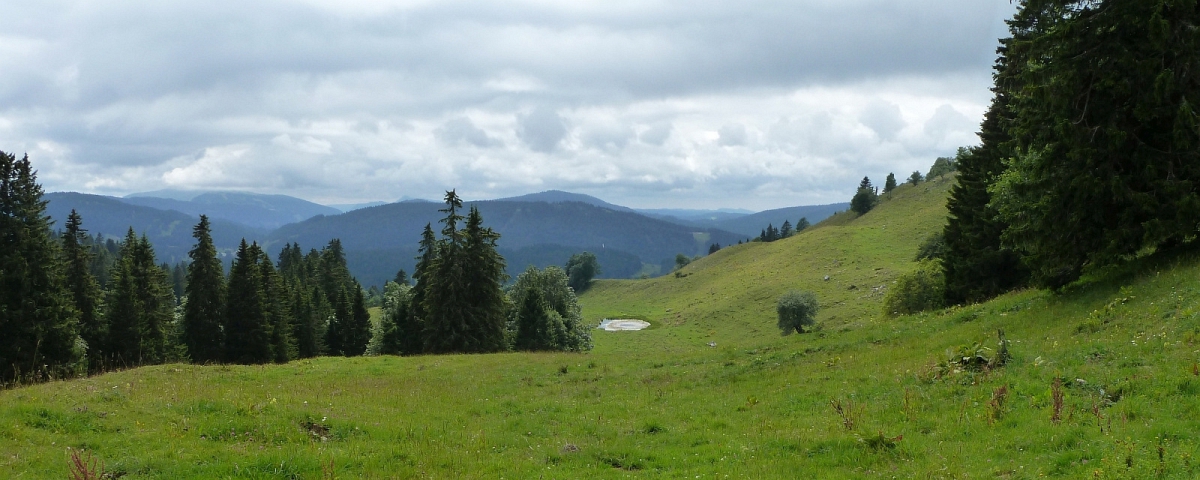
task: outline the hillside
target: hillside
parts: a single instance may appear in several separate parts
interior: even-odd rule
[[[69,452],[84,447],[119,478],[627,478],[1196,478],[1200,448],[1200,373],[1196,353],[1200,337],[1200,253],[1159,254],[1090,278],[1060,294],[1032,290],[1012,293],[983,304],[893,319],[880,317],[880,287],[906,269],[919,241],[940,226],[948,180],[899,189],[861,219],[841,218],[784,241],[729,248],[684,268],[684,277],[599,282],[582,297],[586,317],[638,316],[654,324],[643,332],[595,332],[596,349],[589,354],[515,354],[316,359],[275,366],[157,366],[0,392],[0,477],[64,478]],[[791,287],[817,291],[823,307],[817,332],[781,337],[774,326],[774,298]],[[1006,332],[1013,360],[995,370],[973,371],[954,364],[966,350],[992,356],[998,328]]]
[[[738,236],[724,231],[686,227],[625,211],[616,211],[578,202],[530,202],[485,201],[466,203],[479,207],[486,224],[501,234],[499,245],[510,266],[509,273],[514,275],[531,263],[544,266],[548,264],[563,265],[571,254],[587,250],[597,254],[606,275],[628,277],[641,268],[630,268],[628,260],[632,254],[641,263],[655,265],[671,265],[676,254],[699,255],[706,253],[710,242],[736,243]],[[315,218],[283,227],[271,233],[268,244],[271,251],[277,251],[284,243],[297,242],[304,248],[318,248],[333,238],[340,238],[355,273],[363,272],[362,281],[369,285],[378,280],[391,278],[400,267],[411,272],[421,231],[426,224],[432,224],[435,231],[440,231],[441,204],[421,202],[402,202],[356,210],[341,215]]]
[[[154,245],[156,255],[160,262],[176,263],[187,259],[187,253],[193,246],[192,229],[198,221],[198,216],[180,212],[130,204],[118,198],[69,192],[46,193],[44,199],[48,201],[46,212],[55,222],[55,228],[62,228],[72,208],[81,215],[84,227],[92,235],[101,234],[108,238],[123,239],[131,225],[137,234],[145,233]],[[212,236],[217,247],[227,253],[235,249],[242,237],[252,240],[262,236],[266,233],[226,220],[212,220]]]

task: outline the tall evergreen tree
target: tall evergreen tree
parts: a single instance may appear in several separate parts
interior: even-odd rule
[[[584,324],[576,296],[573,289],[569,287],[567,275],[560,269],[552,266],[540,271],[531,266],[515,280],[508,293],[515,317],[509,322],[512,329],[513,347],[519,350],[544,350],[583,351],[592,349],[590,327]]]
[[[111,275],[107,316],[109,329],[108,351],[112,356],[112,365],[134,366],[160,363],[168,359],[173,347],[168,340],[168,330],[172,328],[175,301],[165,274],[156,262],[153,249],[147,237],[143,236],[139,239],[130,227],[122,245]]]
[[[334,356],[351,356],[350,350],[347,346],[348,333],[352,320],[352,306],[344,288],[339,290],[332,306],[332,314],[329,319],[329,323],[325,335],[325,343],[328,354]]]
[[[1019,41],[1009,45],[1028,67],[1014,73],[1011,105],[1013,120],[1009,132],[1014,138],[1014,154],[992,189],[993,203],[1008,226],[1002,239],[1022,253],[1039,283],[1055,288],[1078,278],[1085,266],[1115,263],[1144,249],[1174,245],[1194,238],[1200,213],[1200,114],[1196,109],[1200,99],[1200,34],[1197,3],[1166,0],[1115,0],[1087,2],[1060,0],[1023,1],[1010,27]]]
[[[781,227],[779,233],[779,238],[782,239],[790,237],[793,233],[792,228],[790,221],[786,220]]]
[[[994,97],[981,126],[981,146],[969,150],[959,157],[957,183],[952,189],[947,205],[949,215],[943,233],[945,247],[941,263],[945,280],[945,300],[949,305],[981,301],[1012,289],[1026,280],[1028,274],[1017,253],[1001,245],[1001,235],[1008,225],[998,218],[998,213],[991,205],[991,196],[987,190],[1004,170],[1004,159],[1011,156],[1011,137],[1007,134],[1006,125],[1011,122],[1010,95],[1004,86],[1011,83],[1015,64],[1023,63],[1020,59],[1009,59],[1009,45],[1014,41],[1011,37],[1000,42],[994,76],[996,85],[993,89]]]
[[[525,294],[517,315],[516,330],[513,348],[517,350],[528,351],[553,350],[557,349],[557,332],[562,329],[560,318],[557,326],[539,289],[533,288]]]
[[[428,269],[432,274],[425,291],[424,308],[425,350],[430,353],[473,352],[483,342],[471,332],[469,300],[466,295],[467,273],[464,269],[464,241],[458,225],[464,218],[459,212],[463,204],[453,189],[445,194],[446,208],[438,210],[446,215],[443,219],[442,237],[437,243],[432,263]]]
[[[217,251],[211,237],[211,228],[207,216],[201,214],[199,223],[193,228],[193,236],[198,243],[188,252],[191,262],[188,267],[185,294],[187,298],[183,319],[183,342],[192,361],[196,363],[208,363],[221,361],[223,348],[222,316],[225,310],[225,291],[223,266],[217,255]]]
[[[863,215],[872,209],[877,202],[878,196],[876,191],[868,177],[864,177],[851,201],[851,210],[861,215]]]
[[[65,225],[66,231],[63,237],[63,251],[66,262],[66,278],[76,309],[79,313],[79,334],[87,346],[86,352],[88,371],[94,373],[103,369],[105,343],[107,339],[107,326],[101,313],[100,294],[100,286],[91,272],[92,254],[85,228],[83,230],[81,217],[73,208]]]
[[[478,209],[472,205],[469,211],[463,232],[465,237],[464,260],[464,269],[467,273],[466,298],[471,299],[469,303],[473,310],[469,317],[474,331],[480,340],[478,351],[498,351],[506,348],[505,331],[505,314],[507,309],[506,298],[501,288],[508,278],[505,272],[506,264],[504,259],[497,251],[497,241],[500,235],[491,229],[483,226],[483,219]]]
[[[13,154],[0,152],[0,383],[49,375],[54,376],[68,373],[82,355],[76,347],[78,319],[65,279],[59,244],[52,237],[49,218],[45,214],[46,202],[27,155],[18,161]]]
[[[371,338],[371,329],[370,316],[365,305],[364,295],[361,286],[356,285],[351,303],[350,316],[346,325],[343,348],[343,354],[347,356],[359,356],[365,353]]]
[[[229,275],[224,328],[225,336],[225,359],[230,362],[244,364],[256,364],[267,363],[273,360],[271,336],[272,330],[267,314],[263,289],[262,271],[258,264],[261,258],[261,251],[257,244],[248,245],[243,238],[240,244]]]
[[[293,320],[287,291],[282,278],[278,273],[267,254],[260,251],[259,269],[262,286],[264,311],[270,331],[271,354],[273,362],[280,363],[286,363],[297,356],[297,347],[293,335]]]
[[[886,178],[883,193],[888,193],[896,188],[897,184],[896,179],[894,173],[889,173]]]

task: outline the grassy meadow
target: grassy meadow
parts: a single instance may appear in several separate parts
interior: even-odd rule
[[[1090,278],[1060,295],[1029,289],[982,304],[889,319],[879,314],[887,285],[909,268],[920,241],[943,225],[949,178],[899,189],[861,219],[846,212],[787,240],[728,247],[673,274],[651,280],[599,281],[580,298],[586,319],[637,318],[653,323],[643,332],[594,332],[596,348],[587,354],[509,354],[399,357],[322,358],[268,366],[157,366],[0,392],[0,478],[68,478],[71,453],[83,449],[114,478],[1041,478],[1195,478],[1200,475],[1200,286],[1200,254],[1155,255]],[[775,325],[775,299],[789,289],[812,290],[823,305],[815,332],[781,337]],[[1004,367],[974,371],[953,363],[966,352],[993,355],[999,328],[1005,331],[1013,359]]]

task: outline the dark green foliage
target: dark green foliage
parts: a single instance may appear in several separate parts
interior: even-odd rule
[[[870,211],[878,203],[878,195],[876,190],[872,185],[868,177],[864,177],[851,201],[851,210],[861,215]]]
[[[960,152],[957,163],[959,172],[947,203],[949,216],[943,233],[944,243],[940,257],[922,257],[919,252],[918,258],[941,258],[946,285],[945,291],[947,303],[956,304],[982,301],[1014,288],[1025,282],[1029,274],[1016,252],[1001,245],[1001,235],[1007,226],[992,206],[988,188],[1004,168],[1003,159],[1011,155],[1011,139],[1002,126],[1011,119],[1008,94],[1002,88],[994,88],[994,98],[981,126],[980,136],[983,145]],[[997,83],[1005,83],[1010,74],[1006,53],[1010,40],[1005,40],[998,51],[1000,55],[995,67]]]
[[[490,229],[482,226],[482,217],[477,209],[472,208],[465,227],[460,230],[457,225],[464,219],[459,213],[463,203],[454,191],[448,191],[445,198],[442,238],[434,246],[432,260],[418,279],[418,286],[423,289],[423,331],[426,353],[466,352],[470,353],[498,351],[505,348],[504,325],[505,299],[500,287],[504,281],[504,260],[496,251],[496,240],[500,236]]]
[[[577,292],[582,292],[588,288],[592,279],[601,273],[600,265],[596,256],[589,252],[584,252],[573,255],[567,263],[565,269],[569,279],[569,285]]]
[[[104,360],[104,343],[107,337],[107,326],[100,310],[101,291],[98,283],[90,271],[93,260],[86,232],[82,227],[82,218],[73,210],[68,218],[63,239],[63,251],[65,262],[67,286],[71,293],[74,305],[79,314],[79,335],[87,346],[86,352],[88,371],[94,373],[100,371]]]
[[[201,215],[199,223],[193,228],[193,236],[197,242],[189,254],[191,261],[188,267],[185,294],[187,298],[183,318],[183,342],[186,346],[190,359],[196,363],[211,363],[221,361],[223,348],[222,316],[225,310],[224,304],[225,290],[223,267],[211,237],[211,229],[207,216]]]
[[[140,240],[130,228],[122,245],[110,282],[116,285],[108,291],[109,352],[112,364],[118,366],[134,366],[160,363],[167,360],[175,349],[168,341],[168,332],[174,329],[174,311],[175,301],[166,273],[156,264],[154,252],[147,237],[143,235]]]
[[[0,383],[16,380],[61,376],[70,373],[82,354],[76,346],[78,315],[65,279],[60,247],[51,234],[49,219],[45,215],[46,202],[42,198],[43,193],[27,156],[17,161],[14,155],[0,152],[0,340]]]
[[[346,347],[348,330],[352,321],[352,305],[344,289],[340,289],[332,305],[332,314],[329,318],[329,322],[325,334],[325,339],[326,354],[333,356],[350,356]]]
[[[395,279],[392,281],[400,285],[409,285],[409,279],[408,275],[404,269],[400,269],[397,273]]]
[[[894,173],[889,173],[886,178],[883,193],[888,193],[895,189],[897,185],[896,179]]]
[[[289,297],[283,279],[277,272],[268,255],[260,250],[259,266],[262,285],[264,314],[270,330],[271,356],[275,363],[285,363],[292,359],[297,357],[297,348],[294,337],[294,321],[290,306]]]
[[[517,350],[526,351],[553,350],[557,348],[556,339],[563,330],[561,318],[555,313],[549,310],[539,289],[532,289],[525,293],[523,300],[517,313],[516,330],[512,347]]]
[[[815,324],[816,315],[819,310],[819,305],[815,295],[811,292],[803,291],[789,291],[779,298],[777,305],[778,326],[784,336],[793,333],[804,333],[804,327]]]
[[[914,271],[901,275],[889,289],[884,300],[884,313],[889,316],[906,315],[941,308],[944,304],[944,295],[945,283],[941,268],[935,261],[924,261],[919,263]]]
[[[263,255],[257,244],[247,245],[243,239],[238,250],[229,277],[225,316],[225,360],[232,363],[249,364],[257,364],[268,363],[274,360],[272,340],[273,329],[268,315],[266,295],[263,288],[262,268],[259,264]]]
[[[940,157],[936,158],[925,178],[932,180],[945,174],[953,172],[957,170],[958,160],[964,153],[962,148],[960,148],[956,157]]]
[[[371,331],[370,316],[365,305],[363,290],[357,287],[351,301],[350,320],[345,326],[344,335],[343,354],[347,356],[359,356],[365,353],[371,337]]]
[[[794,228],[796,234],[806,229],[811,226],[809,220],[805,217],[801,217],[797,222]]]
[[[382,318],[378,334],[379,354],[394,355],[410,355],[420,353],[422,347],[420,330],[420,324],[415,322],[416,318],[411,308],[413,297],[413,290],[409,285],[393,282],[389,282],[385,287],[382,311]]]
[[[709,255],[713,254],[720,250],[721,246],[719,244],[713,243],[715,244],[710,245],[708,252]]]
[[[583,351],[592,349],[590,330],[582,321],[581,311],[574,290],[568,286],[568,278],[564,271],[554,266],[541,270],[530,267],[516,279],[509,291],[508,298],[513,309],[509,323],[510,335],[513,339],[513,348],[519,350],[542,350]]]
[[[921,182],[925,179],[923,175],[918,171],[914,171],[907,180],[907,183],[914,186]]]
[[[1055,289],[1079,277],[1085,266],[1113,264],[1148,248],[1176,245],[1194,238],[1200,216],[1200,117],[1195,109],[1200,100],[1200,29],[1196,29],[1197,3],[1165,0],[1081,2],[1056,1],[1025,2],[1010,25],[1016,39],[1008,53],[1023,67],[1012,73],[1011,85],[998,85],[1012,95],[1013,118],[1007,131],[1013,136],[1014,154],[990,191],[1001,218],[1009,224],[1002,239],[1023,254],[1038,283]]]
[[[783,224],[780,228],[779,235],[779,239],[784,239],[790,237],[794,233],[790,221],[785,220]]]
[[[918,248],[914,261],[928,260],[941,260],[945,255],[947,247],[942,233],[938,232],[927,237]]]
[[[681,253],[676,255],[675,260],[675,269],[677,270],[681,269],[691,263],[692,259]]]

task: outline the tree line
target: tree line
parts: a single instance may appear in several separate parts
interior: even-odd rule
[[[404,271],[385,287],[383,322],[373,328],[367,308],[369,295],[349,272],[340,240],[334,239],[321,249],[304,252],[298,244],[286,244],[275,262],[258,243],[241,241],[227,274],[212,239],[210,221],[203,214],[193,229],[194,244],[187,265],[156,264],[153,247],[145,235],[138,237],[131,228],[122,242],[88,235],[81,217],[72,210],[61,234],[55,234],[30,160],[0,151],[0,384],[59,378],[167,362],[263,364],[324,355],[353,356],[369,353],[401,354],[502,351],[507,349],[580,351],[592,348],[590,334],[582,322],[572,286],[584,287],[599,270],[593,254],[571,259],[571,275],[556,267],[526,270],[506,293],[503,258],[495,251],[499,235],[483,225],[482,215],[474,208],[463,218],[461,201],[453,191],[447,193],[441,239],[435,238],[429,224],[423,233],[419,261],[410,287]]]

